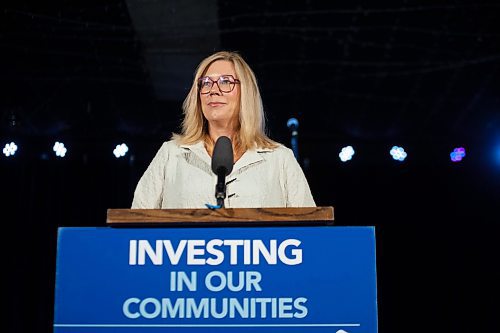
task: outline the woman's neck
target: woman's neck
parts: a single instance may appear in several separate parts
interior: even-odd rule
[[[217,142],[218,138],[222,137],[220,136],[225,136],[229,138],[233,141],[235,133],[236,132],[232,129],[226,128],[221,128],[215,129],[209,128],[209,135],[211,139],[214,143]]]
[[[209,126],[208,134],[212,143],[206,146],[207,151],[211,157],[212,156],[214,147],[217,140],[219,138],[222,136],[226,136],[231,140],[233,148],[234,162],[236,162],[243,155],[244,151],[240,147],[236,147],[236,142],[235,138],[236,132],[232,126],[223,127],[219,127]]]
[[[208,128],[208,133],[211,139],[214,143],[217,142],[217,139],[222,136],[225,136],[229,138],[233,141],[236,132],[235,128],[237,127],[234,124],[235,120],[226,120],[228,121],[220,122],[210,122]]]

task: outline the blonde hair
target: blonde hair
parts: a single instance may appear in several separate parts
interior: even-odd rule
[[[265,117],[261,97],[255,75],[249,66],[241,56],[236,52],[221,51],[210,56],[201,61],[197,68],[190,91],[184,101],[182,106],[184,117],[181,134],[174,134],[173,138],[181,144],[193,144],[200,141],[204,141],[208,149],[212,149],[214,144],[208,133],[208,122],[204,117],[202,111],[198,85],[198,79],[202,77],[213,62],[220,60],[229,61],[233,63],[237,77],[241,83],[239,112],[238,115],[238,124],[233,142],[235,146],[235,150],[243,152],[250,149],[261,148],[276,148],[278,144],[266,136]]]

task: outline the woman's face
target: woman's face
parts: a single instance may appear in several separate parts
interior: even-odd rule
[[[227,82],[218,81],[222,77],[222,80],[231,80],[238,79],[232,62],[223,60],[219,60],[212,63],[208,68],[203,78],[209,77],[212,81],[217,81],[219,84],[213,83],[210,90],[203,94],[200,92],[200,96],[203,115],[212,126],[215,124],[226,126],[230,124],[234,124],[234,121],[238,119],[240,100],[240,84],[234,84],[233,90],[229,92],[223,92],[219,87],[221,84],[223,90],[228,90],[226,86]],[[204,79],[202,84],[210,84],[209,79]],[[229,77],[230,74],[233,78]]]

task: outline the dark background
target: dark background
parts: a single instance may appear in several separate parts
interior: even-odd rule
[[[500,200],[500,4],[494,1],[251,1],[217,1],[89,0],[27,3],[20,1],[3,4],[0,13],[1,88],[0,111],[0,145],[14,140],[20,148],[14,157],[0,156],[3,238],[2,247],[7,313],[7,332],[50,332],[52,323],[57,228],[61,226],[105,226],[106,208],[129,208],[135,185],[162,142],[178,130],[182,117],[180,108],[199,60],[218,50],[238,50],[254,70],[259,81],[271,137],[290,147],[290,135],[285,122],[292,116],[299,120],[300,159],[318,206],[334,206],[337,225],[374,225],[377,233],[379,332],[492,332],[498,330],[500,264],[500,219],[497,214]],[[403,163],[392,160],[388,152],[393,145],[403,146],[409,155]],[[337,157],[342,147],[349,144],[357,151],[352,161],[343,164]],[[451,163],[448,153],[462,145],[468,153],[461,163]],[[68,149],[66,159],[56,158],[51,149],[56,140],[63,141]],[[123,141],[131,148],[126,158],[116,159],[111,150]]]

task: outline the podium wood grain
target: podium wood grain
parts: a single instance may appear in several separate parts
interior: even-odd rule
[[[195,225],[202,225],[206,224],[212,226],[216,223],[223,225],[231,224],[246,225],[254,225],[258,224],[273,225],[332,225],[334,220],[333,207],[301,207],[299,208],[227,208],[211,210],[212,209],[108,209],[107,214],[107,224],[112,226],[153,225],[180,225],[184,226]]]

